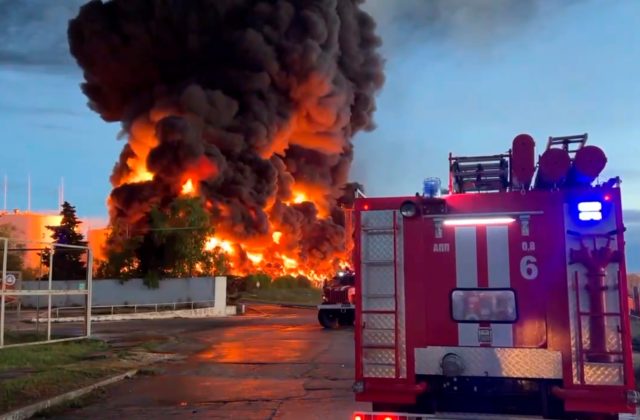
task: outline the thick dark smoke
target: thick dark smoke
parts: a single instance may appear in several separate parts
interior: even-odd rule
[[[377,51],[380,44],[372,18],[360,9],[363,0],[122,0],[106,1],[94,0],[82,7],[78,16],[70,22],[68,33],[71,52],[84,71],[86,82],[81,86],[93,109],[106,121],[121,121],[129,139],[112,174],[113,191],[110,198],[111,222],[143,227],[152,205],[165,206],[178,196],[185,180],[192,179],[215,217],[217,230],[236,240],[248,242],[270,235],[271,229],[283,231],[283,248],[295,249],[301,259],[327,259],[344,246],[343,231],[338,219],[330,217],[347,181],[353,154],[351,139],[356,132],[373,128],[374,95],[383,84],[382,60]],[[314,201],[293,204],[293,191],[302,189]],[[154,175],[151,180],[142,176],[141,165]]]

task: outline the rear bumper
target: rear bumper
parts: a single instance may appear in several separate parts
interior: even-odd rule
[[[352,304],[321,304],[316,306],[319,310],[322,309],[343,310],[355,310],[355,306]]]
[[[376,420],[380,418],[390,417],[393,420],[419,420],[428,419],[451,420],[456,419],[495,420],[513,420],[515,418],[511,415],[490,414],[462,413],[439,412],[432,414],[424,414],[397,412],[354,412],[352,418],[353,419],[358,418],[355,416],[360,416],[361,420]],[[518,420],[538,420],[542,418],[540,417],[518,416]]]
[[[565,411],[582,412],[600,412],[623,413],[636,413],[637,405],[633,400],[638,398],[637,391],[620,388],[608,389],[605,387],[598,387],[598,389],[581,388],[569,389],[556,386],[552,388],[552,394],[563,401],[565,406]]]
[[[363,392],[355,392],[355,400],[361,402],[369,402],[395,404],[415,404],[417,395],[426,392],[428,388],[426,382],[422,382],[415,384],[400,384],[402,383],[389,384],[365,381]]]

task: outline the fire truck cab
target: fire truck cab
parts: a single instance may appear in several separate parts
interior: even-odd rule
[[[547,148],[535,165],[533,138],[519,134],[506,154],[469,157],[450,157],[449,193],[441,195],[431,180],[417,196],[357,199],[355,206],[355,330],[356,376],[354,386],[356,401],[372,402],[372,411],[354,413],[354,420],[411,419],[443,413],[465,414],[477,419],[482,415],[521,415],[549,418],[617,418],[620,413],[635,413],[638,399],[633,372],[625,261],[620,182],[618,177],[599,184],[595,182],[607,161],[600,148],[586,145],[587,135],[548,138]]]

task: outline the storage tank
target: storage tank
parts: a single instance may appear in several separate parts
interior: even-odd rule
[[[590,145],[582,148],[577,151],[575,156],[567,178],[567,184],[574,186],[579,185],[590,185],[599,175],[607,164],[607,158],[603,150],[596,146]]]
[[[531,184],[535,171],[535,141],[529,134],[520,134],[514,138],[512,145],[511,170],[512,170],[512,187],[515,189],[528,189]]]
[[[569,154],[566,150],[557,148],[552,148],[546,150],[539,159],[538,170],[535,183],[535,188],[540,189],[550,188],[563,183],[567,176],[571,165],[571,160]]]

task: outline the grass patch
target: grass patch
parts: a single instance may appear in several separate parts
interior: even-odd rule
[[[94,352],[107,350],[108,346],[103,342],[96,340],[80,340],[49,344],[36,345],[24,347],[10,348],[0,350],[0,372],[14,368],[46,369],[52,366],[58,366],[73,363]]]
[[[320,289],[312,288],[300,288],[284,289],[271,288],[267,289],[256,289],[242,293],[242,298],[248,300],[257,300],[276,303],[307,304],[317,304],[321,303],[321,296],[322,292]]]
[[[47,398],[85,386],[112,375],[125,370],[124,366],[116,364],[112,360],[96,359],[89,356],[108,351],[108,346],[103,342],[96,340],[80,340],[49,344],[45,344],[16,348],[9,348],[0,350],[0,412],[4,412]]]

